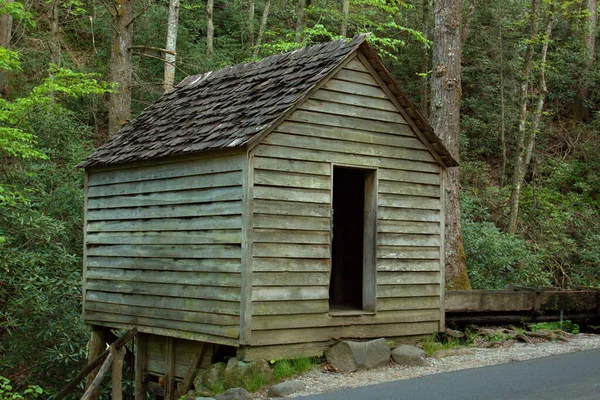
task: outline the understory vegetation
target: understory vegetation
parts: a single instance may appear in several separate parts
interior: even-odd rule
[[[543,0],[538,18],[541,26],[552,24],[552,36],[530,35],[530,1],[521,0],[480,3],[464,0],[461,132],[461,195],[463,232],[469,279],[473,288],[499,289],[509,285],[571,288],[581,286],[600,287],[600,70],[596,46],[590,54],[589,37],[598,37],[596,25],[590,34],[588,0]],[[13,383],[0,379],[0,389],[17,399],[38,393],[26,392],[30,384],[38,384],[49,394],[55,393],[85,365],[87,330],[81,319],[81,295],[83,172],[75,166],[108,137],[108,93],[114,89],[108,78],[112,29],[109,1],[79,0],[0,0],[0,28],[10,14],[12,30],[0,45],[0,178],[0,373]],[[185,77],[339,37],[342,21],[346,22],[347,36],[372,31],[371,43],[378,49],[387,66],[415,103],[426,102],[422,89],[432,70],[429,55],[432,22],[428,1],[405,1],[351,0],[348,15],[342,15],[341,1],[323,0],[304,1],[304,20],[299,19],[299,1],[253,1],[257,17],[248,23],[248,0],[214,0],[214,51],[207,56],[206,1],[182,0],[178,32],[176,83]],[[164,47],[169,2],[165,0],[135,0],[134,45],[144,47],[133,49],[132,118],[162,95],[164,59],[155,49]],[[537,135],[522,183],[516,232],[508,230],[513,170],[518,144],[520,106],[519,86],[526,77],[533,87],[526,100],[525,130]],[[279,361],[273,366],[278,380],[310,367],[305,361]],[[257,44],[261,17],[267,4],[271,6],[261,46]],[[530,43],[534,52],[532,71],[524,77],[522,65]],[[535,104],[542,93],[546,100],[535,128]],[[540,57],[546,40],[549,44],[546,62]],[[544,65],[546,92],[539,78]]]

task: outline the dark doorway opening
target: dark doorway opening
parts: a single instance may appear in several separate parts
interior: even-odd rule
[[[334,167],[333,176],[333,227],[332,250],[332,267],[329,293],[330,311],[363,310],[363,279],[364,269],[363,263],[365,220],[365,184],[367,176],[373,171],[340,167]]]

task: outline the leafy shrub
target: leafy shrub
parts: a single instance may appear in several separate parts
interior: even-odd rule
[[[569,320],[562,321],[544,322],[531,324],[527,327],[532,331],[547,330],[562,330],[570,333],[577,334],[580,332],[579,325],[574,323]]]
[[[15,391],[11,384],[10,380],[0,375],[0,400],[24,400],[35,399],[41,396],[45,392],[38,386],[34,385],[30,386],[21,393]]]

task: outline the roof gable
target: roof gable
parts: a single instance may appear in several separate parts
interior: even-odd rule
[[[428,124],[391,76],[372,48],[365,41],[366,35],[360,35],[350,40],[335,41],[264,59],[259,62],[244,64],[186,78],[122,129],[119,134],[99,148],[78,167],[102,166],[191,154],[209,150],[232,148],[256,144],[267,134],[299,107],[317,106],[323,91],[315,96],[315,91],[321,87],[332,87],[334,80],[330,79],[336,73],[336,80],[354,81],[367,80],[370,87],[383,90],[396,109],[395,118],[397,123],[408,123],[441,165],[452,166],[457,164]]]

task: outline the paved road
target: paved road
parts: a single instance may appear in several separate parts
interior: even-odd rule
[[[600,399],[600,349],[597,349],[525,361],[518,361],[505,364],[446,373],[346,390],[301,398],[315,400],[361,400],[366,399],[389,400],[404,400],[439,399],[448,400],[513,399],[517,400],[562,399],[576,399],[595,400]]]

